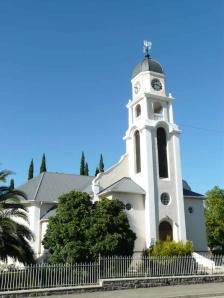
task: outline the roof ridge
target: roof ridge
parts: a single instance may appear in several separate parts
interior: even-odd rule
[[[127,177],[123,177],[121,178],[110,185],[105,188],[101,191],[100,192],[104,191],[113,186],[117,183],[119,183],[125,178],[129,178]]]
[[[43,179],[45,174],[45,172],[43,172],[43,173],[38,184],[36,191],[34,195],[33,201],[34,200],[35,202],[38,193]]]
[[[129,177],[125,177],[121,178],[121,179],[117,181],[117,183],[116,187],[118,187],[122,184],[124,180],[128,180],[126,179],[133,180]],[[116,183],[115,182],[115,184],[116,184]]]
[[[51,172],[47,171],[46,173],[48,174],[52,174],[67,175],[79,177],[88,177],[91,178],[96,176],[90,176],[92,175],[89,176],[85,175],[81,175],[69,173],[57,172]]]

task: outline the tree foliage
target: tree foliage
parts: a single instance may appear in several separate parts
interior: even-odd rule
[[[86,161],[85,156],[83,151],[82,151],[80,163],[80,175],[82,175],[89,176],[89,172],[88,163]]]
[[[96,177],[99,173],[99,169],[100,168],[96,167],[95,174]]]
[[[88,163],[86,161],[85,165],[85,169],[84,172],[86,176],[89,176],[89,172]]]
[[[90,251],[92,256],[93,255],[95,259],[99,253],[104,256],[113,255],[132,255],[134,247],[134,242],[136,239],[136,235],[130,228],[126,212],[124,210],[124,203],[116,199],[110,200],[106,198],[102,198],[97,202],[93,205],[90,229],[87,230],[87,236],[91,245],[90,246]]]
[[[11,190],[14,190],[15,186],[14,185],[14,179],[10,179],[10,186],[9,186]]]
[[[10,257],[17,261],[27,264],[31,264],[34,263],[34,253],[30,245],[29,241],[33,240],[33,236],[26,224],[28,221],[27,215],[27,211],[24,205],[21,201],[21,199],[26,199],[26,195],[22,192],[11,188],[6,186],[1,186],[0,189],[0,260],[7,261],[7,258]],[[5,182],[6,177],[12,173],[8,171],[0,171],[0,181]],[[24,221],[24,224],[20,223]]]
[[[28,172],[28,180],[32,179],[34,175],[34,165],[33,158],[30,163],[29,169]]]
[[[105,198],[98,202],[93,204],[90,197],[87,193],[83,193],[75,191],[72,191],[59,197],[59,205],[57,209],[55,217],[50,218],[46,234],[43,241],[44,247],[49,250],[50,256],[50,261],[54,263],[60,262],[65,263],[88,261],[95,260],[99,254],[104,255],[127,255],[133,253],[134,243],[136,238],[135,234],[131,231],[125,211],[123,203],[118,200],[109,200]]]
[[[85,175],[85,156],[83,151],[82,151],[80,163],[80,175]]]
[[[100,154],[99,167],[99,172],[104,172],[104,165],[103,156],[104,155]]]
[[[46,158],[45,154],[43,154],[40,168],[40,173],[45,172],[47,172],[46,162]]]
[[[206,226],[208,245],[212,250],[219,250],[223,252],[224,252],[224,189],[222,189],[216,186],[211,190],[207,192],[207,199],[205,205],[205,216]]]

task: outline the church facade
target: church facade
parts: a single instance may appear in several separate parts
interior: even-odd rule
[[[132,99],[127,102],[128,116],[128,128],[123,138],[126,143],[126,151],[118,163],[106,171],[94,177],[80,176],[45,172],[18,188],[27,193],[29,199],[27,203],[30,217],[30,226],[35,236],[33,246],[36,253],[40,255],[44,252],[41,242],[45,233],[49,217],[54,215],[58,203],[57,199],[60,195],[73,189],[88,192],[94,200],[99,200],[102,196],[110,199],[117,198],[124,202],[130,225],[137,236],[135,244],[135,252],[140,251],[154,244],[156,240],[193,241],[194,251],[207,251],[207,246],[203,204],[204,196],[192,191],[188,184],[182,181],[180,146],[179,142],[180,130],[174,120],[172,103],[174,99],[171,94],[167,95],[165,74],[161,65],[150,57],[147,49],[144,59],[134,68],[131,81],[132,89]]]

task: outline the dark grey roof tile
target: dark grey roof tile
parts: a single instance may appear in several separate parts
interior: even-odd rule
[[[46,172],[34,178],[17,188],[27,193],[28,200],[43,201],[48,202],[56,202],[59,196],[72,190],[83,191],[91,193],[91,186],[92,180],[96,177],[90,176],[84,176],[68,174]]]
[[[184,187],[183,192],[184,198],[185,196],[188,197],[199,197],[204,198],[204,195],[194,192],[188,189],[185,189]]]

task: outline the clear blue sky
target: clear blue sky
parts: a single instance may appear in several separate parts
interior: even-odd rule
[[[175,120],[182,130],[181,142],[183,175],[195,191],[204,192],[216,185],[224,187],[224,100],[223,96],[224,78],[224,17],[224,1],[214,0],[207,1],[177,0],[164,1],[140,0],[116,0],[110,1],[100,0],[72,1],[42,0],[34,1],[26,0],[14,1],[0,1],[0,72],[1,132],[0,160],[2,169],[12,169],[15,173],[16,186],[27,179],[27,171],[31,158],[34,158],[35,172],[39,173],[41,154],[46,153],[48,170],[69,173],[79,173],[80,152],[84,150],[92,175],[102,152],[104,156],[106,168],[117,162],[126,149],[122,138],[127,128],[127,110],[125,106],[131,94],[130,78],[132,70],[142,58],[142,41],[147,38],[153,42],[152,57],[161,63],[167,75],[167,91],[172,93],[175,98],[174,109]]]

